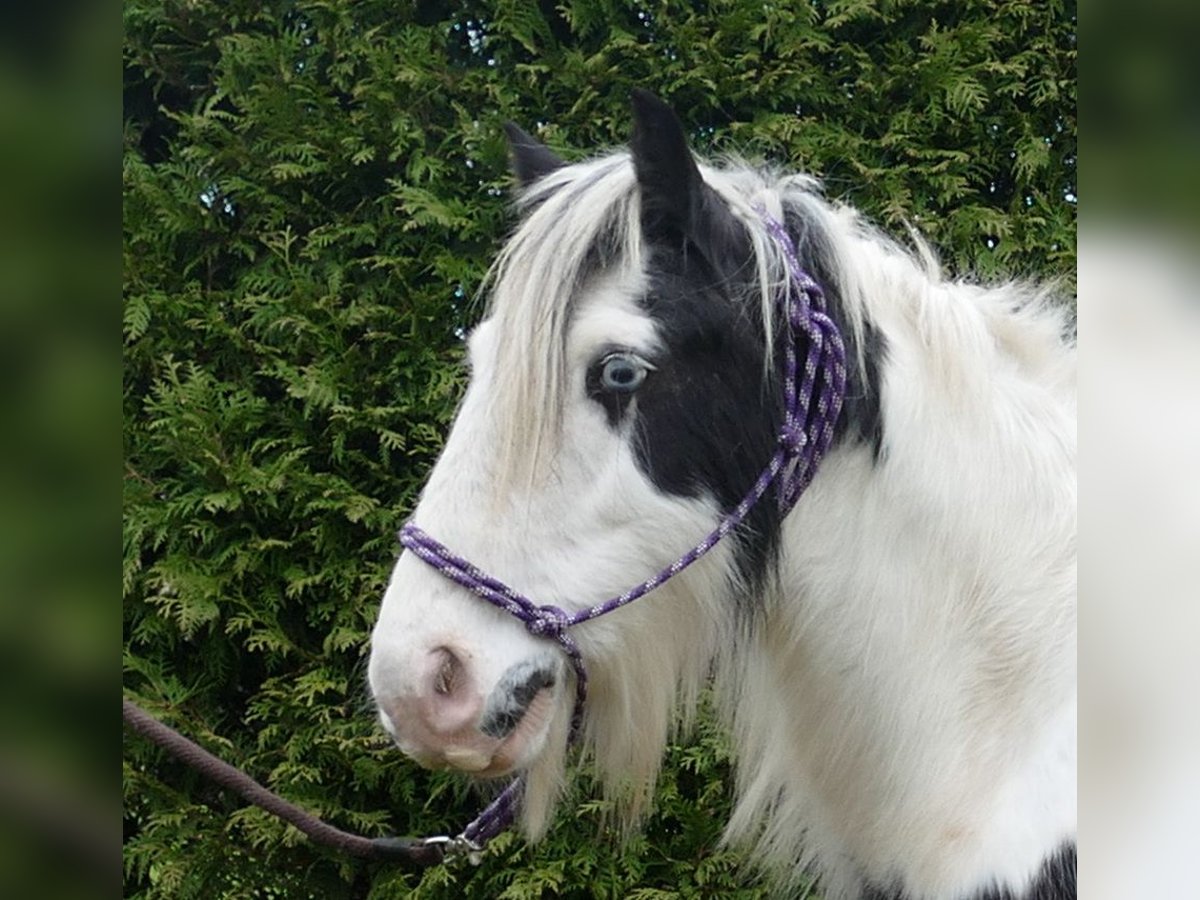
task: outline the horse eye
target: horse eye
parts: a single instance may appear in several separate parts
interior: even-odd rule
[[[626,354],[612,354],[603,361],[599,379],[600,387],[606,391],[620,393],[630,393],[636,390],[643,382],[647,373],[647,366],[643,361],[634,356]]]

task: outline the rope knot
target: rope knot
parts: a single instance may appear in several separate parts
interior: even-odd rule
[[[536,616],[525,623],[527,630],[532,635],[557,639],[561,637],[570,623],[568,613],[557,606],[547,605],[537,607]]]
[[[807,443],[807,436],[799,423],[793,419],[789,419],[782,427],[778,437],[779,443],[789,457],[795,457],[799,455]]]

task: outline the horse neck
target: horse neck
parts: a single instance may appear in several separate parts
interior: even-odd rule
[[[804,497],[784,523],[781,544],[781,596],[774,613],[802,645],[816,641],[860,667],[888,659],[890,647],[901,653],[943,648],[921,656],[930,662],[947,655],[964,666],[970,658],[1008,673],[1037,659],[1055,658],[1074,626],[1068,611],[1074,596],[1076,506],[1073,352],[1062,343],[1058,316],[1013,309],[1023,298],[1015,287],[992,290],[933,284],[876,324],[883,336],[877,362],[882,439],[877,443],[853,434],[831,452]]]
[[[739,807],[729,826],[733,838],[755,835],[766,819],[766,854],[801,853],[788,835],[808,834],[867,865],[944,866],[944,834],[961,825],[990,829],[977,848],[983,860],[1012,835],[986,824],[989,816],[1005,818],[992,791],[1018,761],[1064,756],[1073,716],[1074,568],[1074,422],[1064,380],[1044,379],[999,340],[987,320],[1005,299],[980,297],[946,310],[935,300],[880,327],[887,343],[880,365],[883,439],[878,450],[867,441],[847,440],[830,453],[810,487],[783,525],[778,584],[747,652],[735,662],[729,711],[742,753]],[[1017,777],[1007,809],[1014,823],[1023,822],[1038,792],[1064,811],[1045,828],[1069,830],[1074,798],[1065,780],[1048,787]],[[837,832],[822,833],[822,821],[840,823]],[[960,877],[940,870],[930,883]],[[935,786],[928,773],[946,775]],[[935,333],[944,343],[930,348]]]

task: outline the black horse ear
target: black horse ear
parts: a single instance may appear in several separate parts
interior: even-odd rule
[[[672,109],[656,96],[644,90],[635,88],[631,96],[634,123],[630,146],[641,198],[643,230],[649,238],[687,235],[702,205],[704,182],[689,147],[682,124]]]
[[[521,187],[527,187],[542,177],[565,165],[565,161],[543,144],[512,122],[507,122],[502,126],[508,139],[513,168]]]
[[[692,154],[681,122],[669,106],[648,91],[633,89],[632,100],[634,124],[631,149],[640,195],[642,231],[648,241],[680,245],[691,244],[720,273],[735,272],[745,265],[751,254],[747,233],[715,191],[706,183]]]

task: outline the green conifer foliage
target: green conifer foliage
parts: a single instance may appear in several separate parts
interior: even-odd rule
[[[909,222],[928,235],[951,270],[992,278],[1012,274],[1073,280],[1075,204],[1075,6],[1051,0],[816,0],[803,4],[749,0],[637,3],[614,0],[419,0],[413,3],[327,0],[127,0],[125,6],[124,661],[125,693],[292,800],[340,826],[371,835],[452,832],[478,811],[480,798],[461,778],[423,772],[401,758],[375,726],[363,679],[367,639],[396,549],[394,535],[436,455],[464,382],[461,336],[479,314],[472,297],[511,220],[502,121],[514,119],[569,157],[626,141],[629,89],[646,86],[676,106],[702,153],[732,152],[818,174],[828,190],[902,237]],[[137,738],[125,739],[125,895],[132,898],[668,898],[765,896],[718,837],[729,806],[729,747],[705,717],[670,750],[654,814],[638,836],[614,835],[585,773],[547,840],[534,848],[504,834],[480,865],[416,872],[337,857],[201,779]]]

